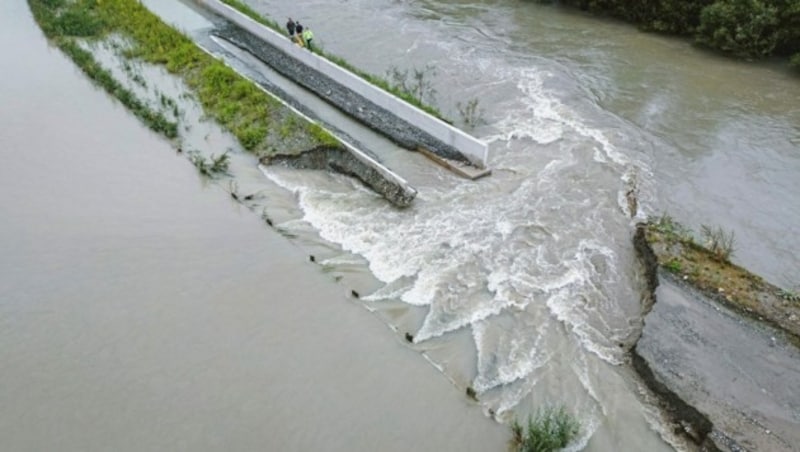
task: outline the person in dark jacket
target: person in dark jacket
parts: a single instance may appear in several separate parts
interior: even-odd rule
[[[292,39],[293,38],[296,30],[296,25],[294,21],[290,18],[288,18],[288,23],[287,21],[286,26],[290,39]]]
[[[294,41],[303,48],[305,45],[302,36],[303,29],[303,25],[298,21],[297,20],[295,27],[295,37]]]

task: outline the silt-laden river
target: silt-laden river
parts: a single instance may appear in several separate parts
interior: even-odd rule
[[[634,28],[528,2],[403,2],[351,0],[343,3],[250,1],[249,5],[281,22],[289,15],[312,27],[321,47],[372,73],[432,65],[437,104],[456,119],[456,103],[479,98],[486,122],[472,132],[490,143],[492,176],[475,182],[462,180],[412,154],[405,158],[392,154],[390,164],[420,191],[413,207],[399,211],[340,177],[276,169],[236,177],[243,183],[272,193],[287,217],[281,226],[301,248],[319,255],[325,268],[370,289],[361,302],[394,329],[370,335],[363,322],[323,316],[310,304],[297,321],[329,332],[331,323],[366,342],[399,339],[407,331],[416,337],[413,346],[397,345],[375,365],[393,370],[406,384],[425,371],[403,375],[407,354],[432,370],[417,350],[445,374],[425,377],[477,390],[482,412],[503,418],[522,417],[546,404],[563,404],[583,422],[582,438],[574,447],[589,450],[669,450],[671,438],[624,361],[641,328],[640,282],[631,241],[633,223],[663,211],[697,230],[702,223],[734,230],[737,239],[735,261],[786,287],[800,283],[800,203],[800,83],[777,67],[741,64],[701,53],[684,42],[638,33]],[[44,369],[24,344],[65,343],[79,353],[97,347],[96,356],[114,357],[112,344],[137,343],[133,333],[103,343],[83,330],[101,307],[109,318],[127,322],[124,312],[138,313],[143,329],[158,327],[147,314],[176,309],[170,299],[190,289],[171,287],[166,273],[204,282],[195,290],[207,295],[220,262],[240,262],[239,275],[275,251],[248,247],[255,241],[197,227],[218,224],[219,207],[181,217],[185,199],[164,203],[165,193],[188,189],[199,204],[208,203],[209,193],[186,187],[198,182],[182,159],[166,167],[162,156],[145,166],[169,182],[145,191],[137,184],[144,169],[122,176],[92,167],[108,150],[99,137],[131,128],[134,121],[106,118],[95,127],[65,122],[69,111],[86,111],[82,95],[59,101],[30,82],[27,95],[11,88],[4,93],[4,122],[19,140],[3,146],[4,153],[27,145],[46,154],[38,160],[21,151],[4,167],[12,196],[3,202],[3,241],[15,259],[2,261],[9,288],[2,317],[4,353],[22,369],[6,387],[21,388],[28,372],[39,371],[32,394],[10,390],[2,396],[18,406],[33,400],[48,408],[49,393],[64,401],[62,410],[75,412],[86,391],[47,383],[63,375],[88,388],[91,381],[119,381],[115,366],[79,371],[57,360]],[[470,418],[469,430],[484,440],[427,435],[419,450],[501,449],[505,432],[471,408],[459,407],[431,382],[421,384],[440,401],[425,404],[431,431],[463,431],[431,416],[435,407]],[[233,315],[226,327],[237,331],[237,318],[248,319],[253,337],[229,336],[215,327],[232,351],[240,345],[271,350],[265,328],[282,338],[296,330],[297,323],[283,321],[260,325],[248,315]],[[194,368],[178,366],[173,376],[161,376],[136,353],[127,361],[142,376],[124,385],[135,394],[163,394],[153,390]],[[44,123],[62,141],[71,134],[93,153],[52,159],[52,142],[38,144],[19,135],[45,140]],[[53,55],[46,52],[31,20],[11,27],[37,43],[41,64],[18,73],[50,80]],[[249,278],[234,291],[209,295],[212,307],[222,300],[249,300],[269,315],[268,299]],[[135,289],[146,292],[118,304],[93,304],[73,320],[61,320],[84,300],[86,291],[100,290],[97,299],[114,299]],[[305,363],[343,348],[298,334],[289,344],[304,344]],[[368,398],[358,391],[335,398],[337,409],[355,413],[369,412]],[[227,381],[247,382],[258,393],[260,372],[224,365]],[[135,205],[106,202],[108,186],[136,187]],[[304,450],[302,431],[280,430],[282,449]],[[114,398],[101,399],[78,413],[90,419],[104,417]],[[180,440],[185,397],[177,399],[169,438]],[[310,371],[279,352],[275,358],[296,379]],[[22,308],[52,315],[48,328],[30,329],[36,318],[19,315]],[[86,198],[67,203],[62,187],[82,180]],[[278,413],[319,402],[270,393],[284,404]],[[405,441],[408,437],[394,416],[379,423]],[[420,408],[400,396],[394,409],[414,417]],[[189,231],[183,250],[155,253]],[[214,243],[235,240],[242,247],[221,256]],[[631,212],[625,195],[633,188],[638,195],[638,212]],[[108,215],[106,246],[92,246],[106,235],[94,232]],[[18,17],[30,17],[24,6],[4,6]],[[131,283],[131,271],[151,278],[147,284]],[[190,337],[203,332],[174,317]],[[193,410],[190,425],[203,425],[205,418]],[[68,257],[79,251],[88,264],[80,265]],[[173,268],[157,268],[180,251]],[[189,273],[185,261],[209,265]],[[119,438],[126,430],[118,425],[106,438]],[[206,346],[196,359],[214,362],[208,351]],[[158,325],[167,339],[175,325]],[[59,348],[51,344],[35,351],[46,354]],[[355,442],[342,441],[340,450],[353,450]],[[240,417],[249,420],[246,402],[242,402]],[[140,227],[141,219],[153,219],[149,229]],[[39,182],[61,177],[60,186]],[[112,274],[97,282],[98,269]],[[184,171],[184,183],[170,175]],[[174,312],[194,312],[186,300],[182,310]],[[158,364],[174,354],[153,357]],[[204,318],[217,318],[209,306]],[[108,166],[131,168],[128,161]]]

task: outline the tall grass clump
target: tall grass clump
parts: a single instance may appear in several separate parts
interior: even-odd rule
[[[422,69],[414,68],[411,72],[408,70],[401,70],[393,65],[387,72],[387,76],[391,82],[392,89],[411,96],[419,103],[423,103],[425,98],[432,102],[435,98],[436,92],[430,79],[436,76],[437,72],[435,66],[428,64]]]
[[[676,221],[673,217],[666,213],[657,218],[654,223],[657,230],[684,242],[693,242],[692,233],[689,229]]]
[[[230,158],[227,151],[218,156],[213,155],[208,159],[205,158],[197,152],[190,153],[190,159],[200,173],[205,176],[212,177],[218,174],[227,174],[230,162]]]
[[[227,150],[218,156],[211,154],[211,157],[207,159],[198,152],[194,151],[189,154],[189,159],[203,176],[212,177],[218,174],[227,174],[230,163],[230,157]]]
[[[576,419],[566,412],[564,408],[548,408],[541,410],[533,417],[529,417],[526,425],[522,425],[515,419],[512,425],[512,447],[515,452],[553,452],[564,448],[577,437],[580,431],[580,424]]]
[[[479,99],[473,98],[465,104],[457,102],[456,106],[462,121],[467,128],[474,129],[476,126],[485,122],[484,109],[479,107]]]
[[[735,236],[733,231],[728,232],[722,229],[721,227],[713,228],[706,225],[701,225],[701,233],[705,241],[705,246],[719,261],[729,261],[734,252]]]

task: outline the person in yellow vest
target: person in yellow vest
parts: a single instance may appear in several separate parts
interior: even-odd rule
[[[303,32],[302,33],[303,41],[305,42],[305,46],[309,49],[308,50],[313,52],[312,42],[314,38],[313,32],[312,32],[310,28],[306,26]]]

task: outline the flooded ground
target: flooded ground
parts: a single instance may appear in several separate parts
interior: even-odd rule
[[[399,211],[345,177],[258,167],[248,156],[234,153],[234,179],[242,193],[260,193],[259,204],[248,208],[230,202],[223,183],[203,185],[191,166],[86,82],[56,50],[47,48],[23,4],[3,6],[7,39],[27,43],[10,50],[19,64],[3,91],[3,151],[10,161],[0,170],[10,189],[2,204],[3,286],[1,357],[16,370],[5,376],[0,436],[15,445],[117,448],[141,441],[187,449],[249,448],[259,442],[290,450],[501,450],[507,432],[488,415],[507,421],[549,403],[562,404],[584,424],[578,447],[590,450],[670,450],[672,438],[625,363],[626,352],[641,332],[640,282],[631,242],[632,224],[651,213],[667,211],[691,226],[707,223],[735,229],[738,239],[737,260],[780,284],[791,284],[799,266],[798,211],[798,84],[778,70],[712,59],[683,44],[530,2],[350,2],[343,3],[251,1],[252,6],[279,21],[290,15],[313,27],[320,46],[371,72],[435,64],[438,104],[456,118],[455,103],[479,96],[487,122],[473,132],[491,143],[492,178],[468,182],[363,132],[289,87],[289,94],[367,145],[420,190],[414,207]],[[187,21],[196,39],[207,43],[214,29],[200,15],[186,15],[177,1],[158,14]],[[230,145],[223,134],[189,134],[189,144],[219,152]],[[260,72],[259,62],[217,40],[239,70]],[[265,208],[289,242],[270,233],[258,216]],[[624,196],[635,186],[641,209],[631,212]],[[462,391],[468,385],[478,390],[479,407],[468,402]],[[33,435],[44,423],[55,425],[51,435]],[[352,288],[363,294],[361,301],[346,298]],[[402,342],[406,331],[416,336],[414,345]],[[306,262],[312,253],[321,267]]]
[[[457,103],[479,98],[487,121],[473,132],[491,143],[492,177],[472,183],[398,159],[390,165],[420,190],[411,211],[401,213],[376,206],[368,196],[294,174],[268,174],[270,178],[298,195],[305,229],[309,224],[324,240],[364,257],[371,272],[385,285],[366,299],[396,329],[414,334],[416,343],[458,386],[474,385],[485,408],[508,417],[533,411],[545,403],[563,403],[579,415],[589,434],[579,446],[597,450],[669,448],[660,438],[669,438],[625,369],[626,351],[642,329],[641,285],[631,244],[632,224],[652,214],[667,213],[696,230],[704,224],[735,231],[735,261],[790,289],[798,283],[800,242],[797,238],[800,156],[798,138],[800,84],[781,68],[732,61],[699,52],[686,42],[642,33],[629,26],[529,2],[378,2],[357,0],[335,4],[316,0],[299,4],[254,0],[247,3],[281,23],[289,16],[313,28],[317,45],[376,75],[391,69],[436,68],[428,74],[437,92],[437,106],[458,121]],[[625,196],[632,191],[638,195],[638,210],[632,213]]]
[[[89,82],[58,50],[47,45],[23,0],[0,5],[0,35],[9,45],[0,96],[0,172],[4,193],[0,203],[0,341],[0,450],[449,450],[503,450],[508,430],[487,418],[428,363],[406,347],[380,320],[350,299],[348,280],[368,279],[367,275],[333,273],[308,261],[307,250],[265,226],[258,215],[231,200],[224,184],[204,182],[190,162]],[[253,176],[265,180],[250,159]],[[273,209],[279,217],[280,200]]]

